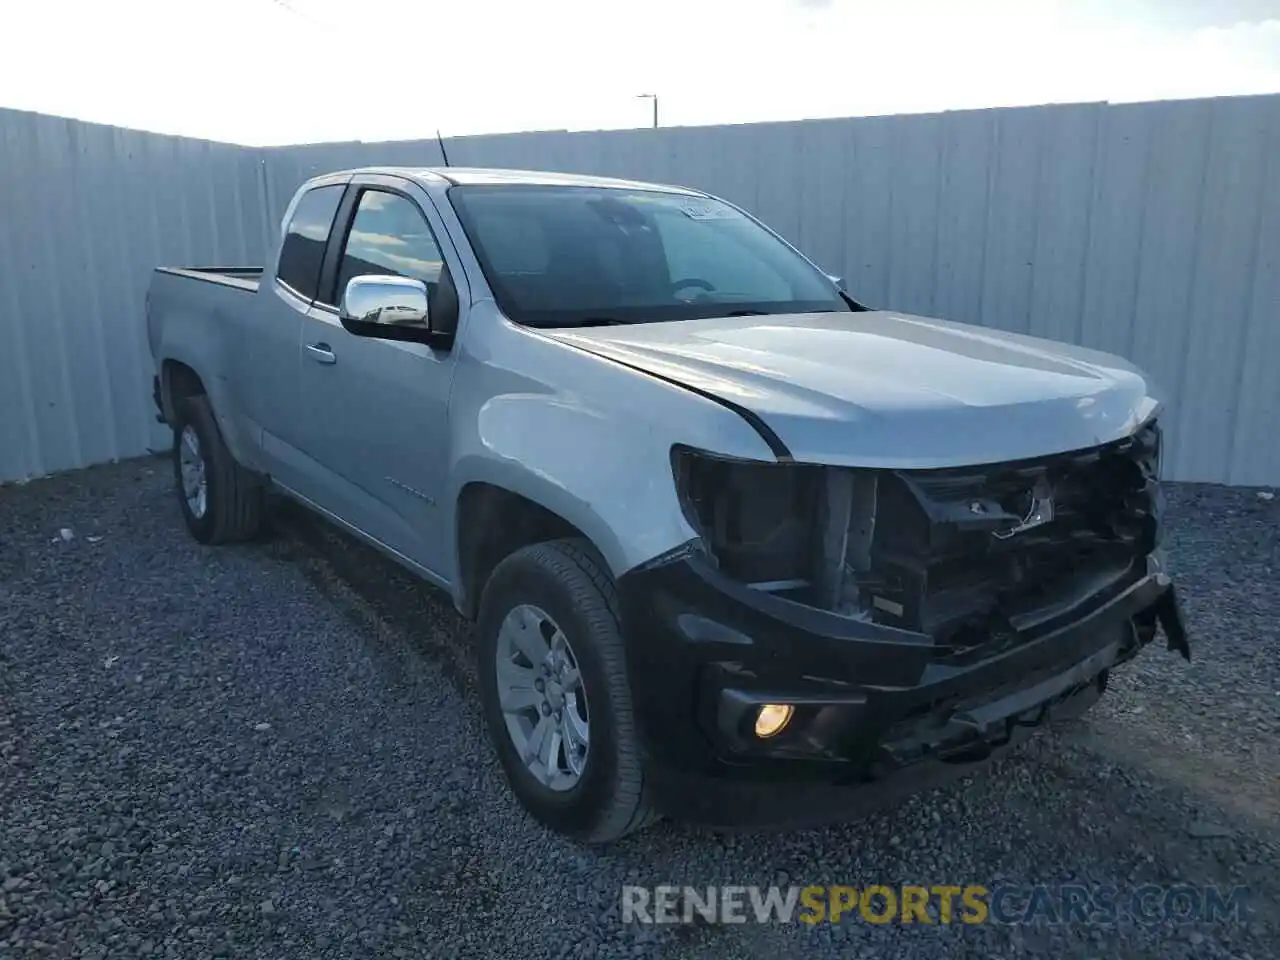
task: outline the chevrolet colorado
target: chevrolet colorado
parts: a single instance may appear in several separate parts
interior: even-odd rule
[[[545,825],[590,842],[613,840],[662,813],[717,824],[798,822],[841,815],[973,768],[1049,718],[1082,710],[1102,693],[1109,673],[1164,631],[1169,647],[1190,654],[1172,583],[1161,565],[1160,403],[1142,373],[1120,358],[1024,336],[865,307],[779,236],[736,206],[694,190],[580,176],[492,170],[377,168],[329,174],[303,184],[287,209],[275,258],[266,268],[157,268],[147,298],[147,321],[160,417],[173,427],[177,495],[189,532],[206,544],[253,537],[270,488],[300,501],[447,591],[474,629],[482,710],[513,793]]]

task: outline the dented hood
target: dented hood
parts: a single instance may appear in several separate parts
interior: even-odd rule
[[[1103,353],[1016,334],[897,313],[878,311],[711,319],[543,331],[564,342],[714,396],[756,414],[798,461],[838,465],[903,468],[956,466],[1022,459],[1088,447],[1129,435],[1159,407],[1145,375],[1124,360]]]

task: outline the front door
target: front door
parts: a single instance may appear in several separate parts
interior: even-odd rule
[[[305,453],[315,463],[319,487],[312,497],[323,508],[435,573],[449,568],[439,502],[447,477],[448,437],[448,399],[454,369],[453,354],[421,344],[379,340],[349,334],[339,322],[338,305],[348,280],[359,275],[395,275],[423,280],[431,289],[444,265],[428,210],[435,214],[425,196],[419,201],[408,183],[380,177],[376,182],[353,185],[343,211],[350,219],[335,226],[335,238],[346,235],[315,305],[303,320],[300,347],[302,359],[302,406],[306,420]]]

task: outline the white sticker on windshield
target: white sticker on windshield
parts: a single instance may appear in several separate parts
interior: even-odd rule
[[[683,201],[680,208],[685,215],[694,220],[716,220],[733,218],[735,211],[726,205],[695,201]]]

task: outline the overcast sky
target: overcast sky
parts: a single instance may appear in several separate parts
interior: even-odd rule
[[[658,92],[664,126],[1097,100],[1121,101],[1280,91],[1280,0],[539,0],[358,0],[0,0],[0,105],[166,132],[252,144],[407,138],[530,129],[635,127],[649,123],[651,105],[636,94]]]

